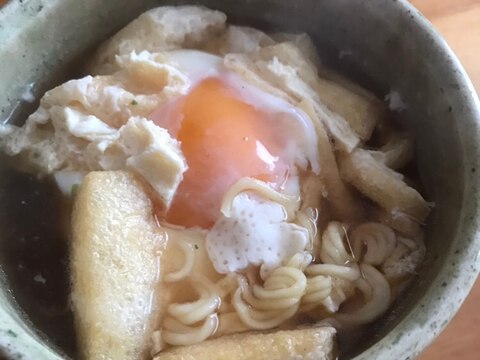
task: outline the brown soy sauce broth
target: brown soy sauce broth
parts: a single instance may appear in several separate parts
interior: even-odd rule
[[[68,234],[70,206],[50,177],[39,178],[34,175],[20,171],[11,165],[10,160],[4,157],[0,159],[0,205],[0,258],[1,270],[6,274],[6,281],[14,301],[18,304],[27,319],[48,342],[61,349],[68,355],[73,356],[76,351],[73,317],[69,304],[70,286],[68,264]]]
[[[20,314],[47,343],[67,357],[76,358],[77,348],[72,312],[70,307],[69,240],[71,202],[61,194],[52,177],[35,175],[21,159],[9,157],[0,152],[0,275],[5,274],[5,282],[15,308],[19,308]],[[40,97],[50,89],[69,80],[84,76],[85,65],[95,49],[93,46],[81,53],[72,60],[63,64],[40,82],[33,85],[32,91],[37,99],[33,102],[18,102],[7,119],[0,119],[19,126],[23,124],[28,116],[38,108]]]
[[[70,290],[69,267],[69,234],[71,202],[62,195],[51,177],[39,177],[27,171],[19,165],[17,159],[12,159],[0,154],[0,270],[5,273],[8,287],[12,295],[12,300],[17,303],[26,319],[48,343],[57,348],[67,356],[73,358],[77,358],[77,347],[72,313],[69,301]],[[399,321],[397,316],[407,304],[398,297],[387,312],[372,323],[339,331],[338,336],[338,359],[350,359],[376,342],[387,329]],[[47,90],[70,79],[83,76],[84,66],[93,51],[89,49],[80,56],[50,76],[34,92],[41,95]],[[342,73],[355,80],[378,95],[387,92],[380,89],[360,72],[348,65],[340,67]],[[26,103],[19,104],[8,121],[18,125],[23,123],[28,115],[35,110],[39,101],[30,104]],[[399,171],[423,193],[419,179],[416,162],[414,161]],[[291,328],[313,324],[317,320],[304,316],[300,316],[281,327]],[[357,194],[365,210],[364,217],[368,220],[373,208],[368,200]],[[402,114],[391,114],[392,119],[401,122]],[[333,68],[339,69],[338,64],[326,61]],[[377,147],[374,138],[369,147]]]

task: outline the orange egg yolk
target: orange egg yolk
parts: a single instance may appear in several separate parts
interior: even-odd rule
[[[287,167],[281,160],[282,138],[272,130],[272,116],[256,109],[252,106],[240,100],[233,89],[216,78],[207,78],[194,87],[188,94],[170,105],[168,116],[160,109],[152,114],[151,118],[156,124],[165,128],[181,143],[181,149],[187,161],[188,168],[166,215],[166,220],[170,223],[189,227],[198,226],[209,229],[218,217],[222,199],[226,191],[238,180],[243,177],[252,177],[270,183],[279,183],[285,175]]]

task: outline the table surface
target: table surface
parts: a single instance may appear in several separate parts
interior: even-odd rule
[[[446,40],[457,55],[471,78],[476,89],[480,94],[480,0],[411,0],[411,3],[419,9],[433,24]],[[417,360],[448,360],[446,359],[475,360],[480,359],[480,278],[471,293],[458,313],[445,330],[421,356]]]

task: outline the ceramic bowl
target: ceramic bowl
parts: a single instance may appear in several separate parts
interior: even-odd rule
[[[417,141],[417,165],[427,198],[436,205],[426,227],[428,251],[426,261],[412,285],[383,318],[368,327],[368,336],[344,358],[366,359],[412,359],[422,351],[448,323],[466,297],[479,272],[479,220],[480,128],[480,105],[473,88],[460,64],[446,44],[422,15],[405,0],[205,0],[201,1],[117,0],[30,0],[26,1],[10,1],[0,11],[0,120],[8,118],[20,123],[36,105],[23,101],[26,89],[39,97],[47,88],[68,78],[76,67],[74,59],[81,59],[90,49],[148,8],[159,5],[197,3],[226,12],[231,22],[274,31],[306,32],[311,35],[324,62],[362,83],[382,97],[395,90],[407,106],[398,118],[415,133]],[[1,256],[0,315],[0,343],[5,353],[14,358],[20,355],[27,359],[58,359],[68,357],[54,344],[59,343],[38,330],[38,320],[28,312],[36,307],[26,306],[15,286],[16,274],[6,264],[6,252]],[[0,245],[8,230],[17,225],[6,221],[9,208],[0,200]],[[18,185],[11,181],[8,186],[0,189],[0,194],[10,193]]]

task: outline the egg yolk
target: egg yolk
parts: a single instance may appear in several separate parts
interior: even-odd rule
[[[181,144],[181,148],[188,164],[188,168],[166,215],[166,220],[170,223],[189,227],[198,226],[209,229],[218,217],[223,196],[230,186],[243,177],[252,177],[270,183],[279,183],[285,175],[287,167],[281,162],[282,136],[271,130],[275,128],[271,114],[267,114],[240,100],[233,89],[217,78],[207,78],[199,83],[186,95],[171,105],[166,117],[164,111],[154,112],[151,119],[158,125],[166,128]]]

